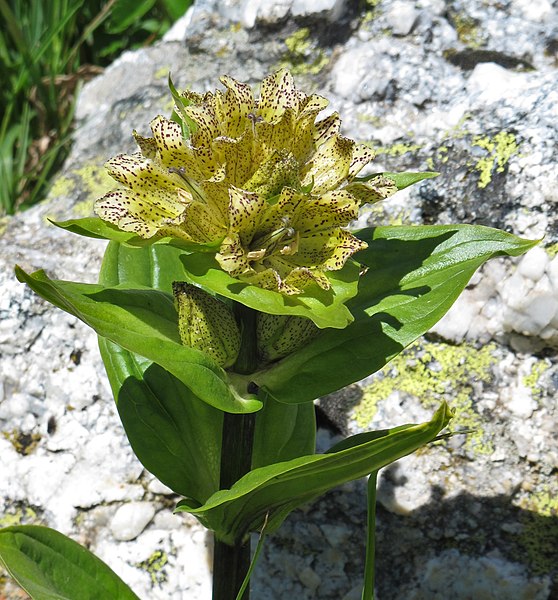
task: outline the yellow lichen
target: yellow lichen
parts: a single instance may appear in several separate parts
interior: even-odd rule
[[[522,380],[524,386],[528,388],[531,392],[531,395],[534,400],[540,399],[542,395],[542,391],[539,384],[539,380],[545,371],[547,371],[550,366],[549,360],[537,360],[532,366],[529,374],[524,376]]]
[[[12,512],[9,512],[0,517],[0,528],[26,524],[38,524],[40,520],[35,510],[28,506],[24,506],[17,508],[11,508]]]
[[[155,71],[154,75],[153,75],[155,79],[167,79],[170,71],[170,67],[168,66],[163,66],[165,67],[161,67]]]
[[[522,532],[518,541],[522,548],[523,560],[526,556],[529,564],[535,574],[544,574],[556,571],[558,563],[558,546],[555,542],[558,538],[558,488],[555,484],[553,487],[548,486],[530,495],[520,503],[520,507],[525,511],[521,517]]]
[[[436,407],[444,399],[452,398],[451,405],[457,413],[452,423],[452,430],[474,430],[467,437],[466,448],[480,454],[491,454],[494,450],[491,440],[487,439],[482,427],[482,418],[475,410],[473,402],[473,382],[489,382],[491,375],[491,367],[497,362],[493,354],[495,347],[492,343],[478,349],[469,345],[455,346],[442,343],[420,341],[415,343],[395,358],[374,377],[374,381],[365,388],[362,400],[355,410],[354,417],[360,427],[368,427],[376,412],[378,404],[392,393],[397,392],[414,396],[420,400],[426,408]]]
[[[135,566],[147,572],[151,578],[152,584],[160,585],[167,580],[167,575],[165,567],[168,563],[168,557],[167,553],[161,550],[156,550],[145,560],[135,564]]]
[[[511,157],[518,153],[518,145],[515,136],[510,132],[502,131],[492,137],[488,136],[475,136],[471,144],[486,150],[486,154],[478,160],[474,167],[479,173],[478,188],[485,188],[491,181],[494,167],[498,173],[504,172],[505,168]]]
[[[32,453],[36,448],[42,436],[38,433],[25,433],[16,429],[9,431],[3,431],[2,433],[3,437],[9,441],[18,453],[26,456]]]
[[[320,48],[316,48],[312,43],[309,28],[301,28],[283,41],[288,49],[279,64],[279,68],[288,68],[293,75],[302,74],[317,74],[328,64],[329,59]]]
[[[463,14],[458,13],[450,15],[459,40],[461,42],[472,49],[480,49],[484,44],[477,22],[473,19]]]
[[[67,175],[57,177],[52,186],[49,193],[49,198],[63,197],[82,198],[73,207],[74,213],[78,215],[90,215],[92,211],[93,201],[106,192],[113,182],[103,165],[89,164],[75,169]]]

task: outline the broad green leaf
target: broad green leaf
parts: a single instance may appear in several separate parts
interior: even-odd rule
[[[219,247],[219,243],[205,244],[190,242],[181,239],[170,237],[155,237],[148,239],[143,238],[131,232],[126,232],[119,229],[115,226],[97,217],[86,217],[88,218],[74,219],[59,222],[49,219],[52,224],[67,231],[80,235],[97,239],[104,239],[118,242],[127,246],[135,247],[139,248],[155,244],[160,245],[170,245],[188,251],[211,252],[216,252]]]
[[[398,190],[401,190],[423,180],[433,178],[439,176],[439,172],[404,172],[400,173],[385,172],[381,173],[376,173],[362,177],[357,177],[353,180],[356,182],[366,182],[379,176],[391,179],[395,184]]]
[[[523,240],[508,233],[486,227],[462,225],[458,226],[414,226],[369,228],[356,234],[370,245],[354,257],[369,269],[361,278],[358,295],[347,304],[356,319],[353,323],[341,331],[326,330],[300,350],[267,369],[253,376],[254,381],[277,400],[288,403],[306,402],[316,397],[330,393],[377,371],[408,345],[427,331],[446,313],[462,291],[477,268],[490,258],[503,255],[518,256],[534,246],[538,241]]]
[[[9,573],[33,600],[97,600],[102,599],[139,600],[138,596],[102,561],[82,546],[55,530],[45,527],[26,525],[0,529],[0,561]]]
[[[99,344],[120,417],[133,450],[143,465],[161,481],[175,491],[201,504],[214,492],[219,489],[220,450],[221,446],[222,413],[200,400],[176,378],[155,363],[100,337]],[[139,251],[116,244],[108,244],[98,280],[105,286],[134,283],[151,287],[163,292],[170,292],[174,280],[179,279],[183,269],[177,250],[167,247],[150,247]]]
[[[348,261],[342,270],[329,272],[328,276],[332,286],[329,292],[314,285],[303,294],[291,296],[268,290],[246,283],[232,277],[221,269],[214,257],[207,254],[196,253],[181,256],[186,270],[188,281],[202,285],[207,289],[241,303],[249,307],[266,313],[282,315],[297,315],[311,319],[319,328],[344,328],[353,320],[351,314],[344,304],[357,293],[359,266],[353,261]]]
[[[56,306],[77,317],[91,327],[100,335],[130,351],[141,355],[157,363],[179,379],[203,401],[221,410],[236,413],[253,412],[261,408],[261,402],[247,394],[242,396],[231,384],[224,370],[202,352],[182,345],[179,338],[176,313],[172,296],[163,292],[136,285],[131,288],[124,284],[110,288],[99,284],[86,284],[52,280],[41,270],[29,275],[16,266],[16,274],[19,280],[26,283],[38,294]]]
[[[402,426],[395,429],[378,432],[371,440],[346,448],[319,455],[303,456],[292,460],[255,469],[236,482],[231,489],[218,491],[201,507],[193,506],[186,500],[179,503],[177,510],[191,512],[207,527],[214,530],[218,538],[226,543],[232,544],[243,540],[250,532],[261,528],[267,515],[267,533],[276,530],[291,510],[341,484],[364,476],[383,467],[408,454],[432,440],[449,421],[452,413],[444,402],[430,421],[424,424]]]
[[[256,414],[256,420],[252,459],[252,468],[262,467],[273,463],[286,461],[303,455],[315,453],[315,409],[313,403],[287,404],[278,402],[268,395],[264,400],[264,408]]]
[[[219,478],[221,435],[223,413],[197,398],[185,385],[163,368],[149,360],[130,352],[103,338],[99,338],[99,344],[120,417],[132,449],[144,467],[175,492],[189,498],[192,502],[202,504],[212,494],[219,489]]]

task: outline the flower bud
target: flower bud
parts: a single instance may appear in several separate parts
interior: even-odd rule
[[[178,314],[179,334],[183,344],[201,351],[208,355],[223,368],[231,367],[235,362],[239,353],[241,340],[239,328],[231,309],[224,303],[203,290],[193,285],[181,282],[173,282],[173,288]]]
[[[265,364],[285,357],[302,347],[319,333],[319,328],[309,319],[297,316],[275,315],[259,312],[256,325],[258,356]]]

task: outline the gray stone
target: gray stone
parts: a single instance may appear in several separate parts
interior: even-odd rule
[[[342,117],[344,134],[380,148],[373,170],[438,170],[442,175],[399,194],[389,201],[363,211],[357,224],[465,222],[500,227],[529,238],[545,238],[538,249],[518,260],[495,260],[486,265],[434,331],[379,373],[322,402],[339,429],[349,433],[424,421],[443,398],[456,407],[455,429],[472,430],[433,445],[383,470],[379,479],[377,598],[381,600],[487,597],[548,599],[556,586],[555,517],[557,442],[558,257],[557,172],[558,77],[551,49],[558,29],[558,17],[550,2],[454,2],[450,10],[439,0],[408,2],[385,0],[357,15],[356,3],[246,2],[242,0],[199,0],[162,44],[125,54],[82,90],[77,106],[77,124],[72,151],[45,202],[6,221],[0,240],[0,430],[0,513],[12,518],[35,519],[87,543],[143,597],[159,600],[209,598],[211,540],[193,517],[171,514],[169,490],[144,472],[125,439],[99,357],[95,335],[74,318],[50,307],[12,277],[14,262],[29,270],[41,268],[58,278],[95,282],[105,243],[66,234],[47,225],[45,216],[63,219],[89,214],[93,200],[112,186],[101,166],[112,155],[133,150],[132,128],[145,135],[152,117],[169,112],[168,71],[178,88],[213,89],[222,73],[255,84],[280,63],[293,60],[284,41],[302,26],[309,28],[311,47],[322,52],[328,64],[318,73],[305,72],[308,56],[294,67],[299,88],[324,94]],[[355,481],[294,512],[266,543],[254,577],[254,596],[260,600],[358,598],[363,570],[366,484]],[[499,59],[524,59],[534,70],[481,61],[468,70],[450,61],[451,53],[477,46]],[[143,507],[130,541],[114,540],[113,503]],[[337,438],[321,429],[317,439],[322,452]],[[148,567],[160,551],[165,561],[158,575]],[[17,435],[37,436],[26,455]]]

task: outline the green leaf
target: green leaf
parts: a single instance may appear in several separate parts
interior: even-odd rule
[[[99,284],[86,284],[52,280],[41,270],[29,275],[16,266],[16,274],[19,280],[26,283],[38,294],[56,306],[75,316],[93,328],[97,333],[128,350],[152,360],[167,370],[193,391],[201,400],[221,410],[234,413],[253,412],[261,408],[261,402],[243,391],[239,392],[233,387],[224,370],[202,352],[182,345],[179,338],[176,312],[172,295],[135,284],[132,288],[124,284],[109,288]],[[166,273],[157,273],[157,277],[164,278]],[[152,257],[158,256],[154,250]],[[153,247],[142,250],[150,251]]]
[[[178,238],[168,237],[160,237],[154,236],[153,238],[145,239],[131,232],[126,232],[119,229],[115,226],[97,217],[86,217],[88,218],[74,219],[58,222],[48,219],[53,225],[70,232],[87,237],[110,240],[133,247],[139,248],[155,244],[162,245],[170,245],[185,250],[203,252],[214,252],[218,250],[219,246],[219,242],[204,244],[190,242]]]
[[[315,435],[316,429],[314,403],[286,404],[275,401],[272,397],[268,396],[264,399],[264,408],[256,414],[256,420],[252,454],[252,468],[262,467],[273,463],[286,461],[297,457],[315,452]]]
[[[219,488],[221,437],[223,414],[199,399],[175,377],[153,362],[100,337],[99,344],[120,417],[135,454],[146,468],[170,488],[200,504]],[[176,249],[166,247],[136,250],[117,244],[108,244],[98,280],[105,286],[136,283],[166,292],[171,290],[173,281],[179,277],[183,269]]]
[[[120,417],[132,449],[144,467],[175,492],[184,496],[201,505],[212,494],[219,489],[219,477],[222,421],[223,413],[202,401],[174,376],[153,362],[130,352],[103,338],[99,338],[101,353],[111,385]]]
[[[435,172],[404,172],[400,173],[385,172],[381,173],[376,173],[362,177],[357,177],[353,180],[356,182],[365,182],[379,176],[391,179],[399,190],[401,190],[414,184],[426,179],[437,177],[441,173]]]
[[[156,0],[116,0],[109,17],[106,28],[108,33],[114,34],[118,34],[122,33],[142,19],[146,13],[153,8]]]
[[[452,413],[444,402],[430,421],[419,425],[408,425],[375,433],[373,439],[339,450],[333,449],[325,454],[306,456],[253,470],[234,484],[231,489],[218,491],[201,507],[192,506],[186,501],[181,501],[176,510],[191,512],[207,527],[214,530],[218,539],[229,544],[241,542],[250,532],[261,528],[267,516],[267,533],[276,530],[291,510],[341,484],[364,476],[383,467],[408,454],[432,440],[449,421]]]
[[[98,600],[102,598],[124,600],[139,600],[138,596],[102,561],[82,546],[55,530],[45,527],[26,525],[0,529],[0,562],[23,589],[35,600]]]
[[[207,254],[197,254],[182,255],[182,261],[186,270],[186,277],[189,282],[198,284],[220,295],[234,300],[259,311],[278,315],[296,315],[309,318],[320,328],[344,328],[353,320],[351,314],[344,304],[357,293],[359,266],[353,261],[348,261],[342,270],[329,272],[328,276],[332,287],[327,291],[314,285],[303,294],[291,296],[268,290],[246,283],[232,277],[221,269],[215,258]]]
[[[368,248],[355,255],[355,259],[368,267],[368,271],[361,277],[358,295],[347,303],[356,320],[342,331],[325,330],[305,347],[267,369],[252,376],[254,381],[277,400],[289,403],[305,402],[334,391],[374,373],[442,318],[460,294],[477,268],[490,258],[503,255],[518,256],[534,246],[538,241],[524,240],[502,231],[480,226],[463,225],[459,226],[423,226],[381,227],[362,230],[356,235],[368,243]]]

